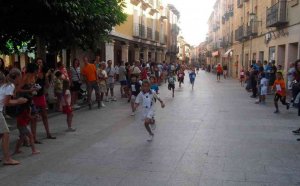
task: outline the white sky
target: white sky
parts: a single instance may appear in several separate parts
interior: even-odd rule
[[[199,42],[205,41],[206,36],[208,29],[207,20],[208,22],[209,17],[213,10],[213,6],[215,2],[215,0],[166,0],[167,3],[170,3],[174,5],[179,10],[181,15],[180,20],[180,25],[182,33],[185,39],[188,43],[192,45],[197,45],[201,43]]]

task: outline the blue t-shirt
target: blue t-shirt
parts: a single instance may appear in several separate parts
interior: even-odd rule
[[[157,84],[152,84],[150,89],[156,92],[157,94],[159,90],[159,88]]]
[[[195,72],[191,72],[190,74],[189,72],[189,76],[190,80],[195,80],[196,76],[196,73]]]

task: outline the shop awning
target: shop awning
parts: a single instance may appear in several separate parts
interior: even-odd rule
[[[219,51],[216,51],[212,53],[212,56],[215,57],[219,56]]]
[[[227,50],[223,56],[224,58],[231,57],[233,49],[228,49],[230,50]]]

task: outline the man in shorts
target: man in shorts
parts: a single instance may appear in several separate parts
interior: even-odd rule
[[[121,64],[119,68],[119,79],[121,87],[120,88],[121,97],[125,97],[126,98],[125,90],[127,87],[127,83],[126,72],[127,74],[126,68],[124,62],[125,61],[121,61]]]
[[[100,108],[99,92],[99,88],[97,80],[97,72],[96,67],[94,64],[90,64],[89,61],[88,57],[84,57],[83,62],[84,62],[84,66],[81,73],[85,78],[87,87],[88,95],[88,99],[89,109],[92,109],[92,99],[91,101],[92,92],[94,89],[96,96],[96,100],[98,103],[98,108]]]
[[[107,85],[106,100],[104,101],[109,102],[109,99],[108,97],[109,91],[111,96],[110,100],[112,101],[116,101],[116,99],[114,95],[114,87],[116,75],[116,72],[114,67],[112,67],[112,60],[108,60],[107,62],[107,66],[106,71],[108,77],[107,81]]]

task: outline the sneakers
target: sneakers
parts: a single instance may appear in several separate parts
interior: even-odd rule
[[[293,134],[298,134],[299,136],[300,132],[300,128],[291,132],[295,133]]]
[[[153,141],[154,135],[155,134],[151,134],[151,136],[150,134],[147,140],[149,142]]]
[[[106,106],[102,101],[101,103],[101,107],[106,107]]]
[[[112,101],[116,101],[118,100],[114,97],[112,97],[111,99]]]
[[[273,112],[275,113],[273,114],[279,114],[280,113],[279,110],[277,110]]]
[[[78,104],[74,104],[72,108],[74,109],[78,109],[81,108]]]
[[[135,116],[135,112],[133,112],[132,111],[131,116]]]

